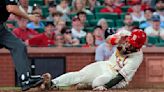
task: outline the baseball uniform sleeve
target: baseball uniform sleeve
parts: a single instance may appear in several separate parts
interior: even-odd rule
[[[8,5],[17,5],[18,0],[5,0],[7,6]]]
[[[119,72],[125,79],[127,81],[131,81],[132,79],[132,78],[137,70],[140,64],[142,63],[143,59],[143,55],[142,51],[135,53],[125,60],[125,65],[124,66]]]

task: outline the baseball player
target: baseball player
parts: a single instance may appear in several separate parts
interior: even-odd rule
[[[28,62],[29,62],[28,60],[26,46],[17,38],[10,32],[6,29],[5,25],[4,25],[6,20],[7,20],[10,14],[11,13],[20,17],[27,19],[31,21],[36,21],[36,17],[35,16],[31,16],[27,15],[27,13],[22,9],[24,8],[19,7],[17,0],[0,0],[0,11],[1,9],[0,18],[0,46],[7,48],[9,51],[10,49],[11,55],[12,57],[15,65],[18,77],[19,77],[21,86],[23,91],[30,89],[32,87],[36,86],[44,81],[43,80],[41,77],[34,76],[36,77],[30,75],[30,68],[27,66],[29,65]]]
[[[51,86],[55,87],[68,86],[74,85],[77,84],[83,84],[92,86],[93,90],[106,90],[109,88],[121,88],[126,86],[132,79],[140,64],[142,63],[143,59],[143,53],[141,49],[141,48],[144,44],[146,40],[146,35],[142,30],[138,29],[134,29],[130,35],[128,36],[122,33],[127,33],[128,31],[120,33],[118,33],[108,37],[107,40],[109,41],[107,41],[109,45],[117,45],[117,49],[116,50],[109,60],[101,62],[96,62],[88,65],[79,71],[74,72],[70,72],[62,75],[56,78],[51,81]]]

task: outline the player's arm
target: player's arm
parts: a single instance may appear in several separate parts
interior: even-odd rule
[[[124,77],[119,73],[118,72],[117,76],[104,85],[104,87],[108,89],[109,88],[113,87],[114,86],[124,79]]]
[[[15,0],[6,0],[6,8],[8,12],[23,18],[33,21],[35,21],[35,17],[34,16],[30,16],[25,12],[24,12],[23,8],[20,8],[17,4]]]
[[[117,76],[105,84],[101,86],[96,87],[92,90],[94,90],[97,91],[95,90],[100,91],[105,91],[110,88],[118,84],[118,83],[124,79],[124,77],[119,73],[118,72]]]
[[[115,34],[111,35],[106,38],[106,43],[110,44],[111,45],[115,45],[119,44],[120,38],[120,36]]]

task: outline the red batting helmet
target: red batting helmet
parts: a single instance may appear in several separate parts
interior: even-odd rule
[[[133,46],[139,49],[143,46],[145,42],[147,37],[146,38],[146,34],[143,30],[139,29],[134,29],[131,34],[132,35],[128,37],[128,42]]]

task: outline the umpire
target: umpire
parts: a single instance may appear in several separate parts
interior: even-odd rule
[[[10,50],[10,52],[14,62],[18,76],[19,77],[22,90],[23,91],[25,91],[42,83],[43,79],[41,77],[31,76],[30,74],[30,70],[28,62],[27,52],[26,47],[19,39],[12,35],[12,33],[7,30],[4,25],[5,22],[8,18],[10,14],[11,13],[20,17],[27,19],[31,21],[35,21],[36,20],[35,16],[30,16],[26,13],[23,10],[23,9],[18,6],[18,0],[0,0],[0,11],[1,9],[0,18],[0,45]]]

